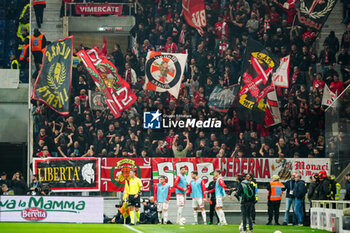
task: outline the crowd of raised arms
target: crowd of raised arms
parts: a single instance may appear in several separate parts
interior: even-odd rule
[[[289,12],[273,1],[248,1],[244,0],[216,1],[206,1],[207,26],[203,36],[187,25],[181,13],[181,1],[161,1],[156,6],[152,1],[139,3],[136,15],[136,24],[130,34],[136,37],[136,45],[123,51],[117,43],[113,51],[109,51],[107,56],[116,66],[120,75],[131,85],[133,91],[137,96],[137,100],[133,106],[122,113],[121,118],[115,119],[109,110],[97,111],[90,110],[88,92],[97,88],[76,55],[73,60],[73,70],[70,115],[62,117],[40,102],[33,102],[34,132],[34,157],[80,157],[85,156],[108,157],[172,157],[176,156],[197,157],[296,157],[320,158],[329,156],[325,151],[324,125],[325,117],[324,108],[321,104],[323,88],[326,83],[334,93],[341,93],[348,83],[349,73],[350,24],[339,43],[333,31],[324,41],[324,48],[319,52],[315,51],[313,42],[316,33],[311,30],[292,25]],[[220,85],[224,88],[238,83],[241,72],[241,63],[248,36],[255,38],[274,54],[279,57],[291,54],[290,77],[289,88],[276,88],[282,119],[282,124],[268,128],[250,121],[238,119],[235,104],[225,113],[218,113],[208,107],[208,98],[215,86]],[[163,51],[176,53],[186,50],[189,55],[178,100],[167,93],[161,93],[142,89],[145,78],[145,56],[149,50]],[[177,114],[190,115],[194,118],[201,119],[215,118],[222,121],[221,129],[209,129],[203,130],[192,128],[184,130],[145,130],[142,126],[143,111],[157,110],[166,115]],[[339,64],[341,73],[340,75],[333,68]],[[85,45],[75,46],[75,53]]]

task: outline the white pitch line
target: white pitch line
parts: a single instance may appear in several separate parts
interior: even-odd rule
[[[128,225],[124,224],[125,227],[135,232],[139,233],[143,233],[143,232],[136,229]]]

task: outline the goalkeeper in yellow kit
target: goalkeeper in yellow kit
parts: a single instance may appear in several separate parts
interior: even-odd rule
[[[139,210],[141,201],[140,200],[140,196],[143,189],[141,179],[140,179],[136,176],[136,172],[133,168],[129,173],[130,178],[128,182],[128,185],[125,185],[124,195],[128,196],[129,203],[130,217],[130,225],[135,225],[135,214],[136,212],[136,225],[138,225],[140,220],[140,214]],[[135,213],[134,212],[135,209]]]

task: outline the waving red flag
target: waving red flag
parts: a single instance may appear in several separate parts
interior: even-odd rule
[[[207,21],[206,23],[206,18],[205,5],[204,0],[182,0],[182,4],[184,16],[188,24],[193,27],[197,29],[202,36],[204,32],[202,28],[206,27]]]

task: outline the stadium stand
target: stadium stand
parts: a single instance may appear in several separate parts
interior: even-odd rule
[[[309,35],[313,36],[315,33],[305,32],[299,27],[293,27],[288,17],[288,12],[279,7],[275,2],[265,1],[260,2],[228,1],[223,5],[219,5],[217,1],[208,2],[207,7],[208,26],[202,39],[194,29],[189,27],[181,16],[181,1],[170,2],[164,1],[155,6],[152,1],[140,3],[142,7],[136,14],[136,24],[130,33],[137,38],[135,46],[129,47],[123,52],[117,43],[114,50],[109,52],[108,56],[118,69],[119,74],[130,83],[138,98],[137,103],[118,119],[112,119],[112,115],[105,111],[92,111],[89,107],[87,95],[89,90],[95,90],[95,85],[81,64],[73,70],[70,117],[61,117],[42,104],[36,103],[34,132],[35,144],[38,144],[40,129],[46,129],[45,141],[52,156],[73,156],[74,146],[79,149],[78,157],[87,154],[90,145],[94,145],[93,156],[119,156],[126,155],[134,157],[147,156],[173,156],[171,145],[176,135],[179,135],[179,144],[186,146],[185,138],[181,131],[155,132],[142,130],[142,115],[144,111],[158,109],[164,114],[178,113],[191,114],[195,118],[210,117],[221,119],[223,123],[222,130],[210,131],[190,129],[190,146],[186,157],[193,157],[201,151],[201,157],[259,157],[264,156],[277,157],[282,155],[286,157],[322,158],[330,156],[325,153],[324,134],[324,109],[321,104],[324,79],[333,92],[344,90],[341,82],[333,82],[337,60],[335,55],[341,47],[346,46],[346,42],[339,43],[337,38],[331,35],[324,40],[328,45],[327,52],[321,51],[317,52],[307,39]],[[209,96],[216,84],[226,87],[238,83],[245,40],[249,35],[257,39],[269,50],[282,57],[291,52],[290,78],[290,88],[277,88],[282,118],[282,125],[268,128],[249,121],[237,120],[235,106],[231,107],[226,114],[217,113],[207,107]],[[165,93],[158,93],[142,90],[144,79],[144,62],[147,50],[166,51],[181,52],[187,50],[189,55],[189,63],[185,73],[180,96],[177,100]],[[34,157],[40,152],[40,146],[36,146]],[[102,130],[102,138],[97,137],[97,130]],[[60,154],[58,142],[64,145]],[[321,66],[323,72],[315,74]],[[342,78],[344,82],[347,76],[343,73]],[[72,133],[72,144],[68,136]],[[114,150],[119,143],[119,151]],[[82,136],[78,136],[78,128]],[[200,139],[205,139],[201,145]]]

